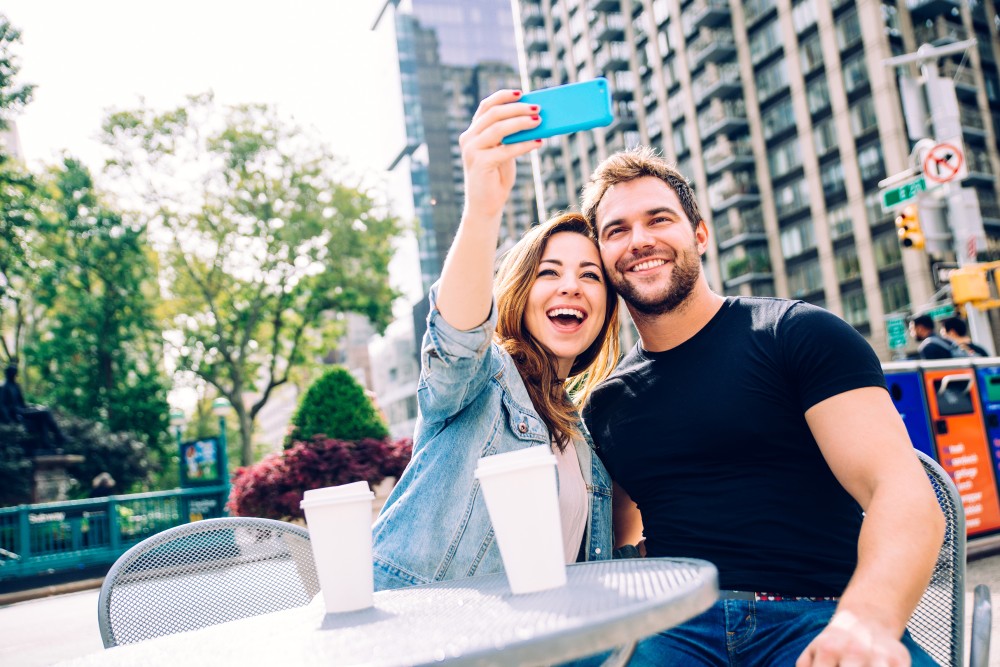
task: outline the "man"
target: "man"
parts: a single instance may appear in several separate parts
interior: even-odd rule
[[[616,546],[638,543],[645,555],[704,558],[719,567],[720,601],[700,617],[641,642],[631,664],[880,665],[933,664],[903,631],[929,581],[944,534],[943,516],[886,389],[880,364],[867,342],[840,318],[809,304],[772,298],[724,297],[711,292],[701,264],[710,236],[688,182],[648,148],[616,154],[599,166],[583,194],[583,212],[596,228],[608,279],[625,299],[641,340],[624,358],[616,373],[596,390],[584,414],[600,454],[615,482],[614,513]]]
[[[48,434],[52,435],[57,446],[64,444],[64,437],[50,412],[44,408],[27,405],[19,385],[16,380],[18,369],[14,363],[5,368],[5,382],[0,388],[0,423],[22,423],[25,429],[34,434],[41,439],[43,449],[48,443]]]
[[[943,319],[940,332],[942,337],[955,345],[965,356],[972,357],[987,357],[991,355],[982,347],[974,343],[968,335],[968,328],[966,323],[962,318],[955,316]]]
[[[911,319],[910,328],[910,334],[918,343],[918,354],[921,359],[945,359],[954,357],[955,345],[934,333],[934,321],[929,315],[920,315]]]

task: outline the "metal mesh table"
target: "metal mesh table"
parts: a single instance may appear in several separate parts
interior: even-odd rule
[[[709,562],[689,559],[630,559],[570,565],[567,569],[567,587],[524,595],[512,595],[503,573],[377,593],[373,609],[326,616],[321,594],[306,606],[113,648],[64,664],[97,666],[259,664],[404,666],[437,664],[464,665],[546,665],[589,655],[629,643],[685,621],[708,608],[717,598],[717,571]]]

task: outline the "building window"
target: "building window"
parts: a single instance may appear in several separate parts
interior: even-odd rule
[[[845,89],[848,95],[868,84],[868,75],[863,51],[843,61],[842,66]]]
[[[807,295],[818,291],[822,289],[822,276],[818,259],[811,259],[788,269],[788,282],[791,298],[801,298]]]
[[[832,150],[837,147],[837,140],[834,127],[834,123],[832,118],[828,118],[814,125],[813,130],[813,134],[816,151],[818,157],[822,157]]]
[[[896,232],[882,233],[873,239],[873,246],[876,264],[879,269],[886,269],[897,265],[901,263],[902,257],[901,250]]]
[[[688,152],[689,147],[687,123],[683,123],[674,127],[672,134],[674,149],[677,155],[681,155]]]
[[[775,189],[774,194],[776,213],[780,217],[799,211],[808,206],[808,189],[805,180],[801,178]]]
[[[786,63],[784,59],[780,59],[767,66],[757,72],[755,76],[758,94],[758,101],[762,102],[774,94],[788,85],[788,80]]]
[[[849,245],[836,251],[834,256],[836,271],[838,278],[841,282],[852,280],[861,276],[860,265],[855,246]]]
[[[815,4],[815,0],[803,0],[794,4],[792,10],[792,17],[794,28],[798,34],[815,24],[817,20]]]
[[[821,167],[820,175],[825,197],[830,197],[842,193],[845,189],[843,167],[839,161],[835,161]]]
[[[857,44],[861,39],[861,30],[856,8],[852,8],[839,16],[836,22],[836,33],[839,48],[843,51]]]
[[[778,179],[796,169],[802,165],[800,148],[797,136],[769,150],[768,155],[768,162],[771,175],[773,179]]]
[[[815,244],[814,228],[811,220],[808,219],[783,228],[780,233],[780,243],[784,257],[789,258],[794,257],[814,248]]]
[[[885,175],[881,146],[879,143],[873,143],[859,150],[857,156],[857,160],[861,174],[863,180],[881,179]]]
[[[852,104],[850,111],[850,123],[854,136],[856,137],[876,128],[877,126],[877,120],[874,105],[873,98],[868,96]]]
[[[866,211],[866,217],[870,226],[874,226],[881,223],[888,215],[883,211],[881,201],[881,194],[877,191],[873,191],[866,194],[864,198],[864,203]]]
[[[790,128],[795,126],[795,119],[791,98],[781,100],[762,114],[762,122],[765,139],[769,139],[778,134]]]
[[[820,38],[817,32],[799,42],[799,50],[802,70],[803,74],[807,74],[823,64],[823,59]]]
[[[780,48],[782,43],[782,39],[778,28],[778,24],[777,20],[771,20],[758,29],[750,36],[749,43],[751,59],[755,65]]]
[[[847,204],[841,204],[827,210],[827,219],[831,240],[835,240],[849,236],[853,233],[853,229],[852,222]]]
[[[844,313],[844,320],[855,327],[868,323],[867,306],[863,291],[856,290],[843,294],[842,301]]]
[[[886,313],[892,313],[905,311],[909,309],[910,301],[907,285],[904,278],[899,278],[882,282],[880,290],[883,302],[883,307]]]
[[[807,99],[810,113],[815,114],[829,107],[830,103],[828,86],[824,77],[818,77],[807,83]]]

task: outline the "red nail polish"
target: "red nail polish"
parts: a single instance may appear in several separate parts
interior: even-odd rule
[[[530,108],[531,111],[537,111],[539,110],[539,106],[535,105],[532,105]]]
[[[539,120],[539,116],[535,115],[534,115],[530,117],[532,118],[531,119],[536,121]]]
[[[515,97],[519,97],[522,94],[521,91],[513,91],[513,93]]]
[[[535,139],[534,142],[539,144],[542,143],[542,139]]]

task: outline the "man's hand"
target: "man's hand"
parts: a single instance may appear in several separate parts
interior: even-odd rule
[[[807,647],[796,663],[796,667],[908,667],[911,663],[909,653],[898,637],[883,628],[864,624],[848,611],[838,611],[827,626]]]

